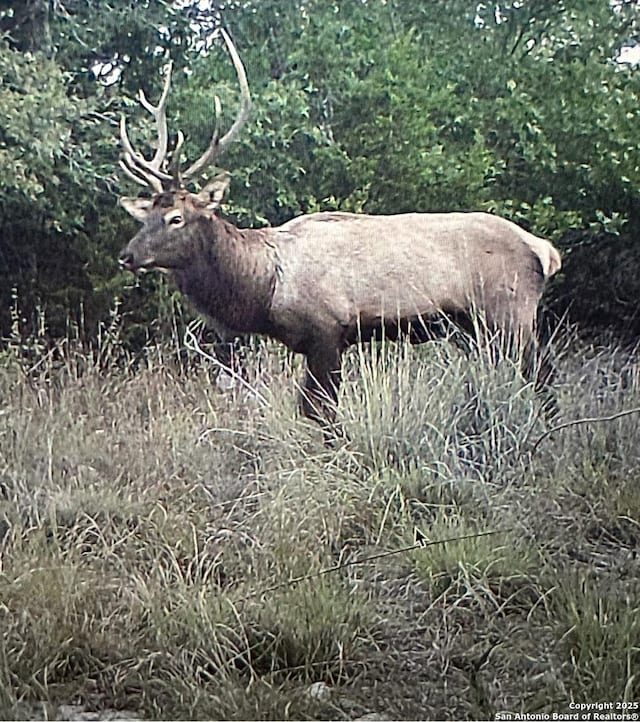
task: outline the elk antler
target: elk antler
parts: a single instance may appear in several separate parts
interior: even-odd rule
[[[123,159],[119,163],[127,175],[137,183],[149,187],[156,193],[181,187],[207,166],[233,142],[248,118],[251,102],[249,87],[244,66],[234,45],[225,30],[220,31],[229,51],[240,84],[241,94],[241,106],[233,125],[223,137],[219,139],[219,121],[221,113],[221,104],[217,94],[214,97],[215,124],[211,141],[203,155],[182,174],[179,168],[180,150],[185,138],[180,130],[171,154],[172,158],[167,167],[168,137],[166,107],[171,79],[172,62],[168,67],[161,97],[157,106],[153,106],[147,99],[143,91],[139,90],[139,100],[142,106],[154,116],[158,137],[157,148],[152,160],[147,160],[142,154],[135,151],[128,136],[125,117],[121,115],[120,124],[120,137],[123,149]]]
[[[214,96],[214,106],[216,118],[214,130],[211,141],[207,149],[200,158],[191,165],[183,174],[185,180],[189,179],[213,162],[216,157],[224,152],[235,139],[244,125],[248,117],[251,105],[251,96],[244,66],[234,45],[225,30],[221,28],[221,33],[229,52],[239,81],[241,92],[241,107],[233,124],[229,130],[223,137],[219,139],[218,124],[221,112],[221,104],[218,96]]]
[[[142,154],[138,153],[134,150],[127,133],[125,117],[121,115],[120,124],[120,137],[124,152],[124,162],[120,162],[127,175],[137,182],[143,185],[148,185],[155,191],[160,193],[163,189],[163,181],[169,182],[173,180],[172,176],[161,169],[165,161],[168,148],[168,135],[166,115],[166,107],[171,79],[172,63],[170,62],[167,71],[161,97],[157,106],[153,106],[147,99],[143,91],[139,90],[139,100],[143,107],[152,114],[156,122],[158,137],[158,145],[152,161],[147,161]]]

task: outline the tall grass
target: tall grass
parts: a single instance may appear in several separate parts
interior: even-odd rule
[[[258,394],[240,386],[223,395],[216,389],[214,369],[206,363],[178,364],[176,353],[153,349],[134,364],[107,342],[100,352],[83,352],[72,346],[24,364],[5,354],[0,373],[0,718],[54,716],[60,705],[74,703],[88,710],[125,709],[149,718],[276,719],[354,718],[373,711],[391,718],[493,717],[497,711],[566,711],[570,702],[638,699],[638,546],[640,535],[640,435],[637,416],[562,428],[542,438],[552,425],[640,405],[640,375],[635,359],[604,348],[560,359],[559,417],[548,420],[535,393],[509,361],[493,368],[482,355],[468,355],[445,343],[418,348],[389,344],[349,351],[338,414],[345,435],[328,449],[318,428],[297,416],[294,389],[299,362],[275,347],[257,346],[249,360],[247,382]],[[493,530],[497,533],[380,557],[413,543],[416,526],[431,541]],[[328,694],[312,694],[312,684],[322,682]]]

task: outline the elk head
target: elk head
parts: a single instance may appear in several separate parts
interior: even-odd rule
[[[127,176],[137,183],[146,187],[153,193],[151,197],[120,197],[120,205],[144,226],[120,254],[120,265],[127,270],[176,270],[182,256],[189,253],[189,234],[184,231],[185,227],[218,208],[229,183],[229,173],[224,173],[217,176],[198,193],[186,191],[186,184],[192,181],[222,154],[236,138],[247,119],[251,104],[249,88],[244,67],[236,49],[226,32],[220,29],[229,52],[239,81],[241,92],[241,104],[237,117],[229,130],[221,138],[219,132],[221,105],[218,96],[214,96],[215,123],[211,141],[202,156],[184,170],[180,170],[180,153],[184,140],[182,132],[178,131],[175,146],[169,149],[166,109],[171,80],[171,63],[168,68],[161,96],[157,107],[150,103],[142,90],[138,91],[140,104],[154,117],[157,133],[157,147],[150,161],[134,149],[128,135],[124,115],[120,121],[120,136],[124,158],[119,162]]]

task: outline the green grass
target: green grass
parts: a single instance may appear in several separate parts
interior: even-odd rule
[[[338,417],[345,436],[328,449],[319,430],[296,414],[295,386],[300,364],[275,346],[257,346],[249,360],[249,382],[258,394],[239,388],[224,396],[216,390],[212,366],[200,362],[187,372],[176,365],[176,355],[153,348],[135,369],[113,345],[88,354],[70,346],[26,364],[9,351],[0,362],[0,718],[54,716],[60,704],[81,704],[86,710],[125,709],[149,718],[252,719],[353,719],[373,711],[391,718],[491,718],[500,710],[535,713],[567,711],[570,702],[624,701],[640,698],[640,568],[640,428],[637,414],[602,423],[572,425],[542,437],[551,427],[572,419],[605,415],[640,405],[640,373],[636,362],[619,351],[586,349],[559,359],[558,418],[547,419],[533,390],[507,361],[492,369],[482,357],[469,357],[450,345],[436,343],[418,349],[385,343],[373,353],[355,347],[348,355]],[[416,526],[430,541],[494,530],[501,532],[369,559],[413,544]],[[325,683],[331,694],[318,699],[309,692],[313,683]]]

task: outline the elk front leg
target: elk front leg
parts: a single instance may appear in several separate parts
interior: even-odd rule
[[[341,379],[341,354],[338,349],[324,348],[315,350],[307,354],[307,369],[304,384],[301,395],[301,409],[304,416],[315,421],[325,428],[333,426],[335,421],[338,395]]]

